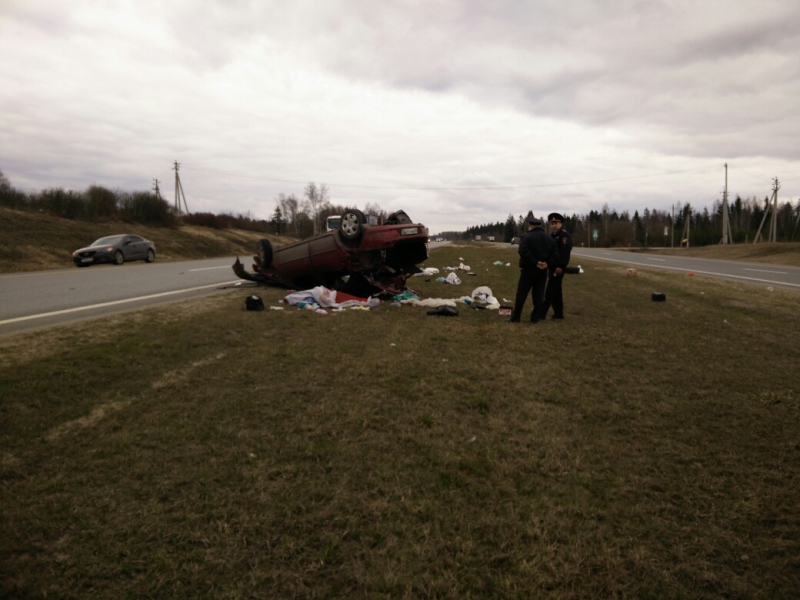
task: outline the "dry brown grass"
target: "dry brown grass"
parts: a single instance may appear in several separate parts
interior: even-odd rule
[[[139,312],[137,318],[103,319],[36,333],[35,345],[57,347],[40,357],[26,355],[27,335],[13,336],[2,349],[12,356],[0,370],[0,595],[7,597],[219,597],[242,598],[334,597],[571,598],[793,598],[800,582],[800,383],[796,292],[640,269],[638,278],[625,277],[625,268],[586,261],[586,274],[566,279],[566,321],[514,326],[494,314],[463,309],[457,318],[434,318],[411,306],[322,315],[297,310],[241,312],[242,290]],[[436,250],[429,266],[457,263],[462,255],[478,274],[458,288],[413,280],[427,295],[452,296],[487,283],[499,298],[513,294],[516,269],[490,266],[495,259],[512,260],[514,249],[497,246]],[[283,292],[264,289],[261,295],[272,305]],[[654,289],[668,294],[664,304],[649,301]],[[186,307],[204,302],[200,315],[187,316]]]
[[[739,244],[726,246],[717,245],[693,248],[653,248],[645,251],[655,253],[690,257],[755,262],[795,266],[800,266],[800,243],[796,242],[782,243]],[[640,249],[636,252],[646,252]]]
[[[66,268],[73,268],[71,252],[103,236],[120,233],[136,233],[154,242],[157,250],[157,260],[181,260],[254,253],[257,240],[264,237],[280,245],[289,243],[293,238],[240,230],[217,230],[194,226],[182,226],[178,228],[152,227],[115,221],[98,223],[70,220],[34,212],[13,210],[0,207],[0,273]]]

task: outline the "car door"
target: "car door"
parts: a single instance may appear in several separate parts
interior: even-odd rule
[[[136,247],[132,236],[125,236],[122,242],[122,250],[125,260],[133,260],[138,257],[136,257]]]
[[[135,236],[131,236],[132,241],[131,245],[134,249],[134,259],[144,259],[146,254],[146,243],[142,237],[133,235]]]

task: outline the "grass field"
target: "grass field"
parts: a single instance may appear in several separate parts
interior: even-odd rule
[[[121,233],[132,233],[140,235],[156,243],[158,261],[193,259],[253,253],[258,239],[265,237],[280,245],[288,243],[291,238],[240,230],[215,230],[210,228],[193,226],[182,226],[178,228],[151,227],[115,221],[99,223],[65,219],[42,213],[12,210],[0,206],[0,273],[65,268],[74,268],[71,253],[101,237]]]
[[[718,245],[690,248],[659,248],[637,249],[636,252],[649,252],[679,256],[687,256],[691,257],[767,263],[796,266],[800,266],[800,243],[796,242],[782,243],[737,244],[725,246]]]
[[[585,261],[586,274],[565,280],[566,320],[512,326],[495,313],[463,309],[457,318],[436,318],[408,305],[321,315],[295,310],[242,312],[243,290],[0,340],[0,596],[7,598],[331,598],[790,598],[800,589],[800,321],[794,292],[644,270],[627,279],[624,268]],[[479,274],[457,287],[413,280],[425,295],[452,297],[488,284],[500,299],[513,295],[517,269],[490,265],[496,259],[514,262],[514,248],[474,245],[436,249],[426,266],[467,263]],[[274,304],[284,292],[262,288],[266,304]],[[651,303],[652,291],[666,292],[666,303]]]

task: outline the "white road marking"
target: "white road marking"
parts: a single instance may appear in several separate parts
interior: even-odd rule
[[[189,269],[188,272],[203,271],[208,270],[221,269],[226,268],[231,269],[231,265],[226,265],[222,266],[214,267],[203,268],[193,269]]]
[[[665,259],[653,258],[648,258],[648,260],[658,261],[663,262],[665,262]]]
[[[55,316],[77,312],[117,305],[138,301],[151,299],[216,287],[231,284],[239,281],[238,279],[233,281],[216,283],[214,284],[167,292],[132,298],[61,310],[8,319],[0,321],[0,325],[8,324],[41,318]]]
[[[786,272],[772,271],[770,270],[754,269],[745,268],[742,270],[749,271],[779,274],[786,274]]]
[[[727,274],[715,272],[711,272],[685,268],[665,266],[648,265],[645,263],[638,263],[630,261],[619,260],[576,253],[576,256],[581,256],[590,259],[594,258],[598,260],[602,260],[611,262],[615,262],[629,265],[644,266],[644,267],[653,266],[657,268],[696,273],[697,274],[704,274],[713,275],[725,278],[743,279],[744,280],[775,284],[800,288],[800,284],[796,284],[792,283],[741,276]]]

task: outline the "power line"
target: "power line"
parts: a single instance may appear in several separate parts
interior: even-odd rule
[[[557,187],[603,183],[658,177],[707,170],[716,169],[719,165],[715,165],[691,169],[644,175],[608,179],[544,184],[535,184],[511,186],[482,186],[450,187],[416,187],[394,186],[379,186],[335,183],[329,183],[330,186],[349,188],[399,190],[430,191],[473,190],[493,190],[526,189]],[[305,185],[308,182],[260,177],[209,169],[192,167],[181,165],[185,169],[194,170],[236,177],[265,181]]]
[[[731,164],[730,166],[738,171],[742,172],[751,176],[770,182],[772,182],[772,179],[766,176],[750,172],[742,168],[735,164]]]

